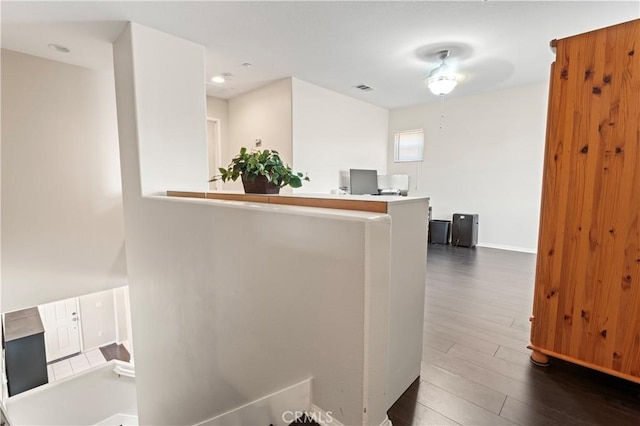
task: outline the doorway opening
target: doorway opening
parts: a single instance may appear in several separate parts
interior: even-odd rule
[[[220,120],[216,118],[211,118],[207,117],[207,154],[209,178],[212,178],[220,173],[219,169],[221,166],[221,143]],[[220,190],[220,185],[219,181],[209,182],[209,190]]]

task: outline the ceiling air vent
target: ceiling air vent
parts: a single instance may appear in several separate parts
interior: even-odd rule
[[[365,84],[361,84],[354,87],[362,91],[367,92],[374,90],[374,89],[369,86]]]

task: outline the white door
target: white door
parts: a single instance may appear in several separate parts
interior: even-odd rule
[[[78,300],[75,298],[65,300],[38,306],[45,331],[45,342],[47,363],[76,353],[81,352],[80,340],[79,319]]]

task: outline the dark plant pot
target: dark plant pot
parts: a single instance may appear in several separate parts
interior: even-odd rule
[[[245,177],[245,175],[242,175],[242,181],[244,188],[244,192],[248,194],[279,194],[280,187],[273,183],[268,181],[266,177],[261,175],[254,178],[253,180],[249,177]]]

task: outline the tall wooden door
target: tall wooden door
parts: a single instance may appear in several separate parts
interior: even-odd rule
[[[556,62],[552,65],[536,280],[531,336],[534,353],[550,355],[636,381],[640,379],[640,20],[626,23],[552,42],[556,49]]]

